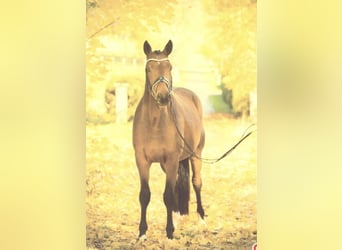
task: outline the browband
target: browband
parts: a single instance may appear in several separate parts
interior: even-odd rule
[[[165,61],[169,61],[169,58],[155,59],[157,58],[149,58],[151,59],[147,59],[146,62],[146,63],[150,61],[158,61],[156,62]]]

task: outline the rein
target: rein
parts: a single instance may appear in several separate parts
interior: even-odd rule
[[[221,160],[227,156],[229,154],[243,141],[255,131],[246,132],[251,128],[251,127],[255,125],[255,124],[250,125],[244,132],[238,142],[234,144],[231,148],[218,158],[215,159],[203,158],[197,155],[191,147],[187,142],[184,137],[181,133],[177,124],[176,120],[176,116],[173,110],[172,105],[172,100],[170,103],[170,109],[175,126],[178,134],[184,143],[185,147],[183,148],[192,156],[200,160],[205,163],[212,164],[213,164]]]

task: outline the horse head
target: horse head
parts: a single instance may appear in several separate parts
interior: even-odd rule
[[[168,55],[171,53],[173,45],[170,39],[162,51],[158,50],[153,51],[148,41],[144,41],[144,52],[146,56],[146,69],[145,67],[146,75],[146,83],[149,90],[152,96],[157,103],[161,106],[167,105],[170,101],[170,96],[172,89],[172,79],[171,72],[172,66],[169,60]]]

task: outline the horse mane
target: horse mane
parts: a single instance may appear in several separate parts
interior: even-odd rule
[[[155,53],[158,55],[162,53],[160,50],[156,50],[152,52]]]

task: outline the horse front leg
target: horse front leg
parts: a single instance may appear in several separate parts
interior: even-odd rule
[[[147,207],[149,203],[151,194],[150,189],[148,184],[149,183],[144,180],[141,180],[141,186],[139,195],[139,199],[141,208],[141,214],[139,228],[139,239],[143,239],[141,238],[145,235],[148,228],[146,219],[146,215]]]
[[[150,165],[152,164],[147,164],[145,161],[145,164],[139,164],[137,160],[138,170],[139,168],[140,182],[140,189],[139,198],[141,209],[141,213],[139,227],[139,239],[142,239],[147,236],[145,236],[148,227],[146,219],[146,215],[147,207],[150,201],[151,191],[150,193],[149,182],[149,173]]]
[[[169,239],[173,239],[174,226],[173,221],[172,212],[174,211],[178,211],[178,203],[176,197],[175,189],[177,176],[178,168],[178,162],[177,160],[172,163],[173,164],[168,164],[162,167],[165,169],[166,177],[166,182],[164,194],[163,196],[165,205],[167,210],[167,219],[166,230],[167,238]]]

